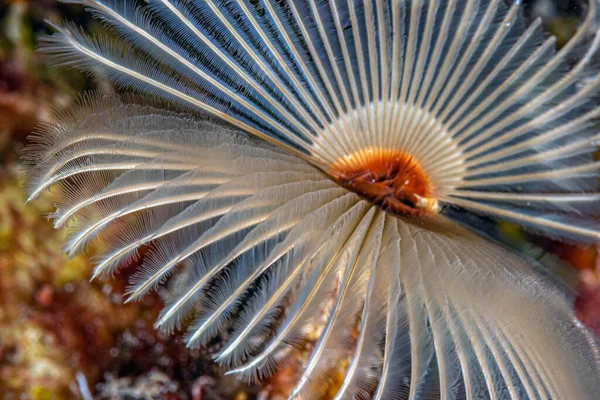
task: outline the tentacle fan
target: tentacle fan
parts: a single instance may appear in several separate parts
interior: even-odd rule
[[[34,164],[27,183],[31,199],[53,186],[58,196],[55,224],[70,228],[65,252],[78,252],[94,239],[104,242],[94,275],[106,277],[137,257],[141,246],[148,248],[127,294],[133,301],[166,284],[166,306],[155,326],[165,331],[185,330],[188,346],[201,346],[227,328],[232,333],[215,360],[245,380],[257,380],[270,375],[298,351],[310,351],[290,398],[313,400],[335,391],[335,399],[595,399],[600,391],[600,358],[598,342],[575,317],[570,294],[550,280],[542,268],[478,234],[460,215],[491,217],[514,221],[528,230],[562,240],[597,242],[600,237],[600,164],[595,158],[600,110],[594,99],[599,91],[600,1],[589,0],[586,16],[574,37],[557,51],[555,37],[544,35],[540,21],[525,22],[521,1],[485,0],[150,0],[143,2],[111,0],[68,1],[85,5],[109,30],[106,36],[92,38],[68,22],[44,42],[43,49],[57,64],[99,74],[142,97],[108,98],[88,94],[76,108],[36,134],[25,156]]]

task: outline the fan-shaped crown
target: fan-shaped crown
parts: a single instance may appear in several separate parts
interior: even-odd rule
[[[147,1],[81,0],[112,31],[107,37],[92,38],[67,23],[45,41],[44,50],[59,63],[106,76],[118,86],[144,94],[136,101],[92,97],[37,136],[28,153],[34,165],[28,187],[32,198],[52,185],[62,193],[55,224],[70,226],[66,252],[78,251],[96,237],[107,243],[94,274],[109,276],[123,263],[136,259],[139,247],[150,246],[127,294],[135,300],[167,282],[166,306],[156,324],[162,330],[186,329],[189,346],[201,345],[227,329],[231,334],[215,359],[246,380],[268,376],[299,352],[307,356],[291,398],[315,399],[333,391],[338,399],[593,399],[600,391],[598,343],[574,316],[571,297],[549,280],[537,265],[463,228],[455,210],[509,220],[555,238],[596,242],[600,236],[598,179],[600,163],[595,159],[600,78],[596,57],[600,41],[600,1],[589,0],[586,16],[574,37],[558,51],[553,36],[544,36],[539,19],[526,24],[520,1],[488,0],[154,0]],[[237,130],[200,122],[209,114]]]

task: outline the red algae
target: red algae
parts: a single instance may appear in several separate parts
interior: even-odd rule
[[[328,172],[331,177],[342,186],[353,192],[391,214],[399,216],[423,216],[437,213],[438,204],[434,197],[434,189],[427,175],[418,160],[407,152],[389,149],[375,149],[369,148],[343,157],[335,162]]]

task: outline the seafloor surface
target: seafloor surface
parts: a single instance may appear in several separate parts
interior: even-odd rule
[[[85,255],[69,259],[59,253],[65,231],[56,231],[41,216],[50,211],[53,206],[47,197],[25,206],[19,175],[24,169],[19,160],[19,155],[28,135],[38,123],[51,120],[52,108],[66,109],[80,91],[92,89],[109,92],[113,89],[103,80],[90,80],[74,71],[58,71],[47,67],[35,49],[36,36],[49,32],[44,20],[60,21],[64,18],[74,20],[93,32],[101,28],[98,23],[90,20],[80,7],[59,4],[53,0],[0,0],[0,399],[79,399],[88,389],[93,399],[155,399],[180,400],[283,398],[293,385],[298,363],[293,360],[273,378],[255,387],[244,386],[231,377],[227,377],[210,362],[210,355],[220,344],[216,339],[212,349],[188,351],[178,335],[168,338],[154,331],[152,324],[161,306],[160,294],[146,298],[142,303],[122,305],[122,296],[129,274],[127,270],[109,282],[89,281],[93,265]],[[582,321],[600,333],[600,276],[596,248],[582,248],[527,236],[513,225],[502,225],[495,228],[501,238],[561,272],[578,291],[577,308]],[[529,8],[529,13],[544,16],[547,27],[564,43],[576,28],[579,10],[569,1],[560,1],[561,7],[553,7],[550,0],[539,0]],[[564,261],[576,267],[564,267]]]

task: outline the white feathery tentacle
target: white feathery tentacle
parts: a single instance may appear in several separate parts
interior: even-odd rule
[[[359,331],[355,346],[355,351],[342,384],[336,395],[336,399],[368,398],[377,385],[379,366],[381,362],[380,345],[386,325],[386,310],[388,306],[387,299],[394,299],[395,294],[387,293],[394,286],[388,286],[388,290],[384,290],[398,275],[390,275],[398,271],[388,264],[396,260],[383,257],[388,254],[385,247],[389,243],[382,243],[378,258],[375,263],[371,264],[371,269],[360,322]],[[382,240],[387,238],[390,233],[390,229],[396,229],[396,222],[392,217],[386,216],[384,230],[382,234]],[[401,287],[395,287],[398,291]]]
[[[371,209],[366,215],[356,231],[361,233],[357,236],[357,241],[350,249],[350,254],[341,266],[342,277],[336,298],[328,317],[327,322],[304,369],[303,374],[289,397],[310,399],[322,392],[321,386],[327,375],[327,370],[336,366],[327,359],[335,359],[343,355],[343,349],[344,335],[347,335],[349,325],[353,323],[352,317],[359,309],[361,301],[366,291],[365,279],[375,264],[381,242],[381,233],[385,216]]]
[[[235,300],[247,289],[248,285],[273,264],[277,260],[293,249],[303,237],[300,233],[309,233],[313,229],[317,229],[320,225],[317,221],[321,218],[320,224],[326,221],[332,222],[328,213],[332,207],[335,210],[339,209],[342,202],[347,207],[346,202],[348,198],[339,198],[343,193],[336,188],[325,191],[314,193],[311,197],[305,196],[289,203],[284,208],[276,210],[262,225],[248,235],[217,268],[228,262],[259,242],[264,240],[265,235],[273,236],[273,231],[290,230],[288,236],[274,247],[264,262],[259,262],[254,271],[247,277],[243,276],[244,281],[237,285],[231,285],[233,290],[218,305],[215,310],[210,310],[206,318],[199,320],[193,328],[188,340],[190,344],[194,344],[197,340],[205,335],[228,307],[231,307]],[[337,214],[334,210],[332,217],[336,218]]]
[[[402,396],[401,389],[407,371],[410,358],[410,350],[404,347],[410,341],[406,339],[406,320],[404,294],[400,280],[402,256],[400,249],[400,238],[398,230],[398,222],[392,219],[388,219],[384,236],[388,242],[383,244],[383,248],[378,267],[389,269],[388,275],[387,296],[385,339],[383,351],[383,360],[381,370],[381,378],[372,399],[377,400],[398,398]]]
[[[291,347],[305,338],[307,329],[319,323],[315,315],[323,305],[320,301],[334,290],[336,282],[332,277],[339,275],[341,260],[347,257],[351,248],[356,245],[356,231],[363,220],[368,208],[364,203],[360,202],[345,213],[332,227],[333,231],[331,239],[322,250],[315,253],[315,267],[310,271],[307,281],[296,298],[294,305],[287,315],[281,327],[262,352],[246,362],[246,364],[231,371],[246,380],[254,380],[260,377],[268,376],[275,372],[274,368],[287,356]]]
[[[464,326],[473,326],[481,331],[491,328],[495,338],[488,335],[486,340],[494,342],[494,347],[501,348],[507,341],[501,337],[509,332],[509,336],[518,335],[517,331],[523,329],[522,337],[526,339],[522,345],[513,339],[508,341],[514,346],[520,348],[518,354],[525,366],[526,374],[530,374],[534,382],[538,380],[534,390],[542,390],[549,391],[551,398],[569,397],[567,393],[578,392],[568,387],[574,383],[568,379],[564,382],[549,365],[539,364],[541,360],[540,356],[545,352],[552,351],[537,342],[533,331],[537,331],[546,324],[554,326],[547,331],[555,335],[570,335],[568,327],[571,323],[568,309],[559,293],[553,290],[547,293],[548,297],[544,299],[536,299],[522,300],[523,292],[528,293],[538,285],[547,285],[545,281],[527,277],[533,277],[530,266],[520,265],[508,274],[501,269],[493,269],[483,272],[487,275],[491,274],[499,278],[494,280],[489,279],[489,283],[511,286],[514,292],[513,297],[521,307],[534,307],[539,310],[536,321],[524,321],[520,319],[526,314],[516,313],[512,315],[506,315],[507,319],[499,318],[494,318],[495,308],[485,306],[486,298],[494,303],[493,289],[490,289],[484,298],[480,299],[481,303],[470,312],[476,322],[465,320]],[[455,257],[463,264],[468,259],[478,259],[484,262],[497,262],[496,252],[504,252],[501,248],[491,248],[483,250],[481,246],[471,246],[457,252],[457,246],[464,246],[462,242],[441,237],[431,237],[432,243],[441,242],[446,248],[444,258]],[[551,303],[556,304],[552,316],[542,316],[544,307]],[[523,287],[509,283],[501,284],[503,279],[513,280],[518,279],[523,282]],[[574,350],[579,356],[595,358],[594,352],[584,353]],[[513,368],[519,368],[520,363],[509,358],[504,361],[511,363]],[[550,363],[561,361],[550,361],[554,355],[547,354],[542,357]],[[526,379],[522,370],[519,374],[521,382],[527,386]],[[513,256],[507,253],[504,263],[508,263]],[[449,288],[454,287],[445,279],[442,284]],[[463,289],[468,288],[468,282],[461,282],[457,280],[462,285]],[[532,333],[526,334],[525,330],[532,329]],[[478,279],[475,272],[472,279]],[[547,397],[543,393],[540,397]],[[505,275],[502,279],[498,277]],[[539,379],[534,376],[539,375]],[[531,361],[527,362],[528,357]]]
[[[175,257],[171,258],[166,257],[161,266],[147,276],[143,276],[140,280],[140,284],[129,291],[131,301],[141,297],[160,280],[162,276],[188,257],[215,242],[244,229],[266,221],[271,218],[268,211],[264,213],[242,213],[242,219],[236,215],[237,208],[233,208],[228,215],[219,220],[215,225],[203,233],[199,238],[180,250]],[[213,191],[207,201],[212,202],[215,196],[218,200],[221,196],[240,196],[240,191],[244,194],[253,194],[256,189],[246,189],[237,182],[223,194],[218,190]],[[246,249],[240,245],[241,249],[231,253],[214,268],[215,272],[226,265]],[[159,236],[163,236],[163,231],[173,231],[173,222],[169,221],[159,231]],[[274,231],[286,230],[292,222],[282,223]],[[324,191],[329,192],[336,191],[339,195],[339,189],[335,188]],[[236,207],[245,207],[245,203],[241,202]],[[262,235],[274,235],[273,230]],[[291,201],[296,202],[302,201],[298,198]],[[258,239],[252,238],[253,241],[247,240],[252,243]],[[306,197],[312,195],[304,193]],[[210,211],[210,207],[204,207]],[[261,236],[259,241],[264,240]],[[247,247],[246,243],[242,242]]]
[[[425,294],[422,289],[424,282],[421,269],[421,263],[426,260],[420,246],[424,245],[423,240],[416,240],[414,236],[419,232],[411,232],[409,224],[399,224],[399,230],[401,239],[401,253],[406,259],[405,265],[409,266],[401,276],[402,284],[406,291],[407,305],[407,315],[410,322],[409,329],[411,352],[411,371],[409,400],[418,399],[422,392],[431,362],[435,355],[433,342],[434,338],[434,333],[428,323],[427,312],[424,301]]]
[[[294,228],[280,246],[286,251],[295,250],[294,257],[290,257],[289,265],[294,266],[286,275],[286,280],[267,297],[268,301],[259,311],[255,311],[251,321],[244,325],[244,329],[236,335],[228,345],[219,353],[218,360],[223,361],[228,360],[231,353],[236,351],[236,347],[244,340],[261,320],[262,316],[284,295],[291,289],[291,285],[306,271],[309,260],[325,246],[326,240],[333,231],[332,227],[327,229],[335,221],[340,221],[340,212],[345,212],[356,199],[351,196],[340,203],[328,205],[330,209],[336,210],[336,212],[323,208],[313,216],[307,216],[303,222]],[[298,251],[298,246],[310,235],[322,231],[327,234],[318,236],[320,240],[316,243],[323,242],[316,245],[309,239],[310,245],[301,247]],[[279,256],[284,251],[274,249],[269,259],[272,260]],[[329,215],[324,215],[324,211],[329,211]],[[228,303],[224,302],[222,307],[226,307]],[[232,295],[228,301],[235,299]],[[269,265],[268,261],[263,265]],[[252,280],[254,276],[247,279]]]

